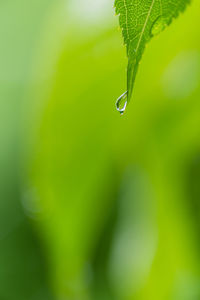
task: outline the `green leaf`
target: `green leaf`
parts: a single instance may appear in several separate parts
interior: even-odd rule
[[[121,96],[118,100],[116,105],[118,110],[123,113],[127,105],[131,98],[134,84],[139,64],[146,46],[147,42],[155,35],[159,33],[167,26],[172,22],[172,20],[178,16],[180,12],[184,11],[185,8],[190,1],[191,0],[115,0],[116,13],[119,14],[120,28],[121,26],[125,44],[126,44],[127,48],[128,63],[127,74],[127,92]],[[127,101],[123,100],[126,96]],[[122,101],[124,105],[120,105]]]

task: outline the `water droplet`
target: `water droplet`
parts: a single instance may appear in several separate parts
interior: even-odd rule
[[[117,100],[116,103],[116,107],[117,111],[119,111],[121,115],[123,115],[126,109],[127,105],[127,96],[128,92],[127,91],[121,95]]]
[[[159,34],[160,32],[164,30],[167,25],[165,18],[161,16],[159,16],[154,22],[151,28],[150,32],[151,36],[155,36]]]

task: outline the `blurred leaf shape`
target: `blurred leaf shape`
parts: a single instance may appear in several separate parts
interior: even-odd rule
[[[134,295],[137,291],[141,289],[147,277],[157,250],[157,246],[156,213],[153,201],[154,197],[153,192],[153,187],[150,182],[145,170],[136,165],[130,165],[125,171],[122,179],[119,196],[118,205],[118,216],[111,250],[111,254],[109,267],[110,277],[114,290],[123,298],[129,299],[128,298],[130,294]]]
[[[128,64],[127,73],[127,105],[130,100],[132,95],[133,89],[134,84],[139,64],[146,46],[147,42],[151,40],[152,37],[158,34],[166,28],[172,21],[175,18],[185,9],[190,0],[140,0],[115,0],[116,13],[119,14],[119,19],[120,25],[124,39],[125,44],[127,47]],[[119,97],[116,106],[118,107],[121,101],[121,97]]]

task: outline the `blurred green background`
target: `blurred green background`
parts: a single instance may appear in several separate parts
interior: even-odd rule
[[[125,115],[121,116],[115,109],[115,101],[126,89],[126,52],[118,25],[118,17],[114,16],[113,0],[28,0],[3,0],[0,4],[0,109],[1,113],[0,128],[0,300],[200,300],[200,35],[200,0],[193,0],[187,11],[160,35],[153,39],[146,49],[137,78],[133,98]]]

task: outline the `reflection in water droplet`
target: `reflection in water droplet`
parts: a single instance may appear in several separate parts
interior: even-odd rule
[[[152,26],[151,29],[150,33],[152,37],[153,36],[154,36],[160,33],[160,32],[164,30],[167,25],[165,18],[161,16],[159,16],[155,21]]]
[[[127,91],[121,95],[117,100],[116,103],[116,107],[117,111],[119,111],[121,115],[123,115],[126,109],[127,105],[127,94],[128,92]]]

